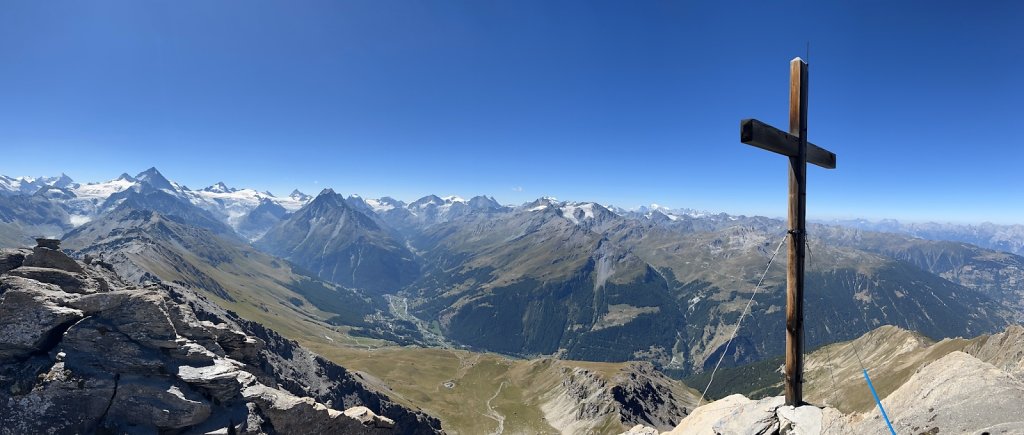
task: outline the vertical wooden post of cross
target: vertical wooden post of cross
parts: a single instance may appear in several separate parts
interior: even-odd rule
[[[804,274],[806,239],[806,170],[809,163],[828,169],[836,168],[836,155],[807,141],[808,66],[801,58],[794,58],[790,64],[790,130],[788,134],[755,119],[745,119],[741,121],[741,142],[789,157],[789,186],[788,231],[789,235],[787,279],[785,395],[787,405],[799,406],[803,403],[802,394],[803,370],[803,324]]]
[[[798,139],[797,156],[790,156],[789,185],[789,207],[788,211],[789,237],[787,280],[785,395],[787,405],[800,406],[802,402],[803,360],[803,320],[806,213],[807,126],[808,84],[808,65],[799,57],[790,62],[790,134]]]

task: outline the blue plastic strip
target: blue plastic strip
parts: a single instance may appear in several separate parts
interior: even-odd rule
[[[877,393],[871,381],[866,369],[862,369],[864,377],[870,390],[883,417],[892,435],[897,435],[884,409]]]

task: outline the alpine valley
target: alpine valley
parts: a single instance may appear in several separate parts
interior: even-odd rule
[[[120,291],[140,290],[162,308],[189,301],[184,323],[196,317],[194,341],[227,359],[231,345],[214,345],[225,327],[262,344],[237,360],[277,395],[311,396],[320,407],[329,406],[333,396],[314,389],[319,383],[344,382],[364,399],[332,401],[367,408],[361,428],[419,433],[501,433],[619,433],[638,425],[670,431],[697,407],[701,394],[679,380],[685,378],[706,386],[708,372],[721,360],[725,386],[711,390],[715,399],[737,391],[761,397],[779,393],[775,381],[753,382],[743,376],[771,377],[784,347],[785,255],[774,256],[786,233],[783,220],[650,206],[629,210],[609,205],[544,198],[518,205],[505,205],[490,197],[427,196],[409,203],[389,197],[370,199],[325,189],[314,196],[297,191],[285,196],[217,183],[195,191],[150,168],[136,175],[124,174],[110,181],[82,184],[67,177],[0,177],[0,247],[5,248],[1,308],[18,291],[31,293],[60,318],[49,335],[17,351],[18,361],[33,361],[43,374],[45,354],[69,341],[69,322],[117,322],[79,307],[78,296],[54,296],[41,290],[79,294],[51,281],[67,269]],[[995,341],[1020,336],[1019,323],[1024,322],[1024,233],[1017,227],[849,222],[818,222],[809,226],[805,329],[812,379],[825,379],[825,369],[842,371],[842,391],[859,389],[850,355],[854,346],[886,349],[912,371],[886,370],[884,396],[915,388],[928,365],[1009,364],[1021,347]],[[238,415],[258,413],[266,428],[287,420],[271,405],[245,395],[256,384],[244,384],[237,403],[220,397],[200,427],[211,428]],[[65,262],[25,265],[37,237],[56,238],[78,268]],[[284,354],[299,354],[317,364],[315,381],[280,374],[288,370]],[[829,402],[842,413],[868,413],[871,404],[851,395],[843,402]],[[102,387],[117,389],[117,372],[103,373]],[[825,404],[829,391],[813,388],[811,397]],[[111,428],[123,428],[124,421],[110,422],[105,415],[95,420]],[[0,384],[16,385],[14,373],[3,372]],[[1019,364],[1003,371],[1019,383]],[[842,420],[853,428],[870,416]],[[734,328],[750,302],[742,328]],[[25,393],[6,393],[9,403]],[[171,349],[187,351],[184,340]]]

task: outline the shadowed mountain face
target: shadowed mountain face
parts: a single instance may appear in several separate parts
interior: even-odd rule
[[[260,238],[268,231],[288,216],[289,212],[282,206],[272,201],[264,199],[258,206],[248,213],[243,216],[237,226],[237,230],[239,234],[249,240],[255,240]]]
[[[0,246],[20,246],[29,244],[34,237],[43,236],[58,236],[72,227],[68,213],[58,204],[44,196],[34,195],[0,195]]]
[[[1018,321],[1024,321],[1024,257],[1004,252],[987,249],[961,242],[928,240],[904,235],[853,230],[836,227],[821,227],[820,232],[827,243],[838,246],[849,246],[902,261],[916,266],[942,278],[980,292],[1014,310]]]
[[[980,292],[942,278],[905,261],[832,241],[823,228],[812,228],[808,255],[805,312],[806,344],[812,346],[852,338],[882,324],[893,324],[915,329],[935,338],[992,332],[1006,324],[1015,316],[1013,308]],[[696,370],[714,364],[725,350],[724,345],[734,325],[784,232],[782,222],[761,218],[732,218],[716,226],[700,218],[703,228],[696,231],[688,218],[665,223],[646,221],[620,227],[610,238],[626,245],[657,268],[669,271],[678,286],[680,302],[686,307],[688,334],[693,339],[690,357]],[[780,353],[784,346],[785,276],[786,255],[784,247],[754,300],[747,318],[725,360],[726,365],[755,360]]]
[[[506,212],[500,215],[478,214],[437,226],[427,231],[414,245],[423,250],[426,262],[431,265],[424,277],[408,288],[418,302],[413,310],[424,318],[436,319],[441,329],[454,339],[480,348],[518,354],[555,354],[574,359],[607,360],[654,359],[667,364],[675,347],[685,342],[677,334],[683,327],[683,318],[665,278],[639,258],[615,245],[600,235],[561,217],[560,210],[553,208],[546,212]]]
[[[394,292],[416,279],[419,274],[419,267],[416,257],[403,244],[371,217],[348,204],[342,196],[328,189],[324,191],[308,204],[268,231],[255,245],[268,253],[284,258],[310,270],[321,279],[378,293],[389,293]]]
[[[237,238],[234,232],[225,224],[217,219],[210,213],[165,190],[159,190],[143,183],[138,190],[130,189],[112,195],[106,202],[107,208],[114,209],[115,212],[129,210],[151,210],[166,216],[173,216],[188,224],[206,229],[223,237]]]
[[[726,367],[780,354],[784,346],[784,251],[768,274],[735,341],[727,349],[725,345],[761,273],[784,232],[780,222],[764,218],[688,217],[671,219],[657,213],[640,219],[620,216],[595,203],[562,203],[543,199],[506,212],[473,215],[426,227],[412,243],[424,259],[424,277],[405,289],[412,298],[412,311],[422,318],[432,320],[449,337],[472,346],[516,354],[555,354],[575,358],[608,360],[643,359],[685,371],[702,371],[723,356]],[[979,292],[940,277],[907,262],[859,249],[816,242],[812,246],[807,288],[807,345],[812,346],[852,338],[881,324],[904,325],[936,338],[987,333],[1004,326],[1014,312]]]

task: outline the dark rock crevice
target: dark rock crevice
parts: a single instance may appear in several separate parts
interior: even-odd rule
[[[39,347],[26,357],[15,361],[20,363],[30,358],[38,356],[47,356],[60,344],[66,332],[75,325],[91,317],[92,316],[84,316],[86,317],[73,319],[60,324],[55,327],[48,332]]]
[[[113,379],[114,385],[109,399],[105,408],[103,412],[97,420],[96,427],[92,428],[91,432],[95,432],[99,427],[104,426],[107,417],[117,395],[120,378],[120,374],[115,372]]]

